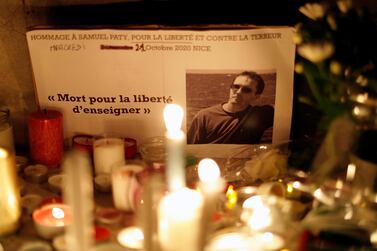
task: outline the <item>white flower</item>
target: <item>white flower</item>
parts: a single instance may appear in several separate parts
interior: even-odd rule
[[[336,2],[339,9],[342,13],[346,13],[351,9],[352,5],[352,0],[339,0]]]
[[[298,54],[308,60],[315,63],[318,63],[328,58],[332,55],[334,51],[334,47],[332,43],[330,42],[310,42],[312,43],[307,43],[303,44],[298,47]]]
[[[260,180],[265,181],[272,180],[285,173],[287,169],[288,156],[282,153],[277,149],[272,149],[268,151],[263,153],[258,156],[256,156],[250,160],[245,162],[244,169],[250,177],[251,179],[255,180]]]
[[[324,5],[317,3],[308,3],[303,6],[302,5],[299,9],[300,12],[309,18],[315,20],[322,18],[324,15],[326,10]]]

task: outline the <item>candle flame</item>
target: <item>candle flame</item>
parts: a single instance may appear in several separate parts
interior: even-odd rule
[[[0,148],[0,158],[6,158],[8,156],[8,152],[4,149]]]
[[[165,125],[169,133],[175,133],[179,131],[180,131],[181,126],[183,119],[183,110],[181,106],[174,104],[169,104],[165,106],[163,114],[165,123]]]
[[[52,209],[52,216],[57,219],[63,219],[65,215],[63,210],[60,208],[55,207],[53,208]]]
[[[289,194],[293,193],[294,185],[292,184],[287,184],[287,191]]]
[[[233,208],[236,204],[238,199],[237,192],[233,189],[233,185],[229,185],[229,186],[226,192],[227,202],[226,207],[229,209]]]
[[[346,180],[349,181],[350,181],[354,180],[356,172],[356,165],[352,163],[350,163],[347,168]]]
[[[220,170],[217,164],[214,160],[209,158],[205,158],[200,161],[198,165],[198,174],[201,181],[207,183],[214,182],[219,179],[220,175]]]

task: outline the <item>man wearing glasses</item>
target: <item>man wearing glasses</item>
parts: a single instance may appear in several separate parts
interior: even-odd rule
[[[256,144],[260,143],[262,136],[265,131],[273,126],[274,109],[271,105],[255,106],[249,105],[260,96],[264,89],[265,83],[261,76],[254,72],[250,71],[245,71],[236,76],[230,88],[229,98],[227,102],[203,109],[196,114],[188,131],[187,138],[188,144]]]

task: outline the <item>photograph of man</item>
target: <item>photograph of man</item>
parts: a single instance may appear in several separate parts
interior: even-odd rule
[[[265,89],[265,83],[262,77],[254,71],[245,71],[238,74],[229,86],[229,97],[226,102],[208,107],[201,110],[194,116],[187,133],[187,144],[256,144],[260,143],[262,136],[266,130],[273,126],[274,114],[274,108],[270,105],[253,105],[253,102],[258,99]]]

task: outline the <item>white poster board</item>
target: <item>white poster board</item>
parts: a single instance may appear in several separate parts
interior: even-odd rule
[[[63,114],[65,138],[68,142],[74,134],[110,135],[135,138],[139,144],[149,137],[164,135],[163,108],[168,103],[175,103],[181,105],[187,114],[183,126],[185,132],[195,112],[217,100],[210,100],[216,94],[206,93],[205,83],[200,88],[204,88],[202,92],[192,92],[191,85],[188,80],[199,76],[210,77],[212,73],[227,76],[248,70],[272,75],[273,83],[272,94],[266,98],[275,108],[272,136],[273,144],[289,139],[292,112],[293,76],[295,46],[292,40],[293,28],[286,27],[254,28],[245,27],[241,29],[224,29],[182,30],[160,29],[149,30],[137,29],[98,29],[82,30],[38,29],[27,32],[27,38],[33,69],[38,100],[40,107],[60,110]],[[230,83],[219,83],[224,89],[223,94],[228,95]]]

